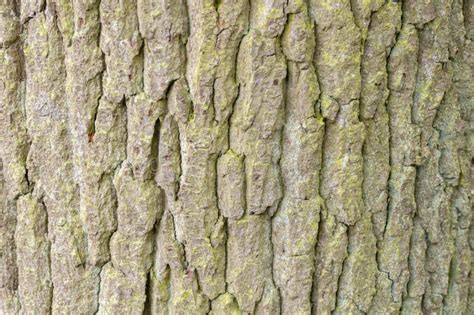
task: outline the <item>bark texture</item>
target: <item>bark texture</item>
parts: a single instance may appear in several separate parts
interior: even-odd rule
[[[474,0],[0,0],[0,314],[474,314],[474,226],[472,222],[474,139]]]

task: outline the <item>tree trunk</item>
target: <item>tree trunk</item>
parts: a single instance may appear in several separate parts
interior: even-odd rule
[[[2,0],[0,7],[0,314],[329,314],[474,314],[474,227],[472,221],[474,131],[474,0]]]

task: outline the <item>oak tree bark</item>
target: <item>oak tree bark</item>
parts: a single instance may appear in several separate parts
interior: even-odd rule
[[[4,0],[0,1],[0,314],[402,314],[474,314],[474,299],[472,206],[474,142],[474,0]]]

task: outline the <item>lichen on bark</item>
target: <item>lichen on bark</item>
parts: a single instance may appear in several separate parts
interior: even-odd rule
[[[474,139],[474,1],[470,0],[91,0],[3,0],[0,5],[0,314],[474,314],[474,228],[472,221]]]

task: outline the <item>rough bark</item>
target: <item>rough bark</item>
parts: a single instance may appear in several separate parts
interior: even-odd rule
[[[474,314],[474,226],[472,220],[474,141],[474,1],[468,0],[2,0],[0,10],[0,314]]]

